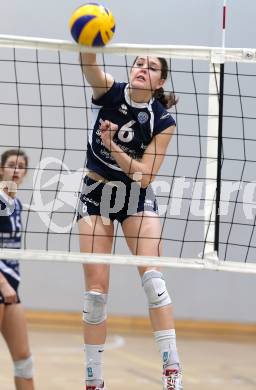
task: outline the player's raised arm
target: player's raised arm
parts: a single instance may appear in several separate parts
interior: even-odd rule
[[[81,45],[84,45],[90,47],[101,47],[106,45],[110,41],[114,34],[115,30],[115,19],[111,12],[105,6],[95,3],[89,3],[81,6],[76,9],[71,16],[69,23],[71,34],[74,40]],[[93,91],[93,97],[97,99],[104,95],[113,84],[114,81],[111,75],[106,74],[98,65],[96,59],[96,54],[92,53],[82,53],[80,57],[83,72],[88,82],[91,86]]]
[[[98,99],[103,95],[110,89],[114,82],[113,77],[109,74],[105,73],[98,64],[95,53],[81,53],[81,63],[82,69],[86,79],[91,86],[93,91],[93,95],[94,99]]]

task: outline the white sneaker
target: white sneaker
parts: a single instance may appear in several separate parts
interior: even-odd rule
[[[163,390],[183,390],[182,377],[182,375],[180,371],[176,369],[165,369],[163,375]]]

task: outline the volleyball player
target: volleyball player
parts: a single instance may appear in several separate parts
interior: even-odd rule
[[[156,200],[150,184],[154,180],[163,161],[169,143],[175,128],[175,122],[168,110],[176,102],[173,94],[165,95],[162,89],[168,74],[168,66],[165,59],[153,57],[137,57],[131,69],[129,83],[118,83],[98,66],[95,54],[83,53],[81,57],[82,70],[93,91],[92,110],[94,121],[89,136],[87,159],[88,173],[84,179],[84,186],[81,194],[78,218],[80,237],[80,247],[82,252],[97,253],[111,253],[114,233],[114,219],[120,223],[125,237],[132,254],[148,256],[150,261],[150,256],[161,256],[161,229]],[[109,266],[85,264],[84,270],[86,289],[84,300],[84,337],[86,357],[86,390],[94,390],[104,388],[102,369],[102,358],[106,336],[106,310],[109,282]],[[150,318],[156,342],[161,353],[163,368],[163,386],[165,390],[183,390],[179,358],[177,350],[172,307],[172,302],[167,290],[163,275],[157,267],[138,267],[148,304]]]
[[[0,260],[0,329],[9,349],[13,361],[14,369],[14,377],[16,390],[34,390],[33,375],[33,364],[29,346],[26,322],[24,313],[18,293],[18,288],[20,281],[19,265],[17,260]],[[22,207],[21,203],[16,196],[16,189],[21,183],[27,171],[28,163],[28,157],[22,150],[6,150],[1,156],[0,173],[0,248],[17,249],[21,248],[21,240],[22,226],[21,217]]]

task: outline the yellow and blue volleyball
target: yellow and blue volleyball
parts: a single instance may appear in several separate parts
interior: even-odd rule
[[[115,21],[113,16],[111,12],[106,8],[102,5],[95,3],[88,3],[82,6],[81,6],[75,10],[70,19],[69,24],[72,36],[76,42],[83,45],[92,46],[104,46],[110,41],[114,34],[115,30]]]

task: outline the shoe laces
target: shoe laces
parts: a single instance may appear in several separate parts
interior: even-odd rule
[[[166,386],[166,390],[180,390],[183,388],[181,387],[180,386],[180,372],[177,370],[175,370],[167,369],[164,374],[165,379],[167,387]]]
[[[86,385],[85,390],[106,390],[104,386],[104,383],[101,383],[103,384],[99,386],[97,385]]]

